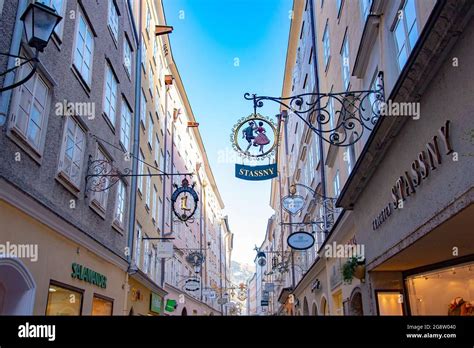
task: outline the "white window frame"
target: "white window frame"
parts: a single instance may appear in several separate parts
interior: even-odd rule
[[[336,174],[334,175],[333,182],[334,196],[337,197],[339,196],[340,192],[340,177],[339,170],[336,170]]]
[[[113,38],[114,39],[116,43],[118,43],[119,27],[119,18],[118,11],[116,7],[115,3],[113,0],[109,0],[108,3],[109,3],[108,10],[108,28],[109,28]]]
[[[142,88],[141,91],[141,97],[140,104],[141,102],[140,111],[140,120],[143,127],[144,129],[146,126],[146,109],[147,101],[145,93]]]
[[[350,71],[350,57],[348,33],[346,32],[341,49],[341,61],[342,75],[343,88],[347,91],[349,87],[350,83],[351,72]]]
[[[324,31],[322,40],[323,42],[323,46],[324,64],[326,70],[329,63],[331,55],[330,48],[330,33],[329,22],[326,22],[326,25]]]
[[[132,112],[127,103],[123,98],[122,101],[121,111],[120,134],[120,140],[121,144],[127,153],[130,152],[131,140],[131,128],[132,116]]]
[[[360,0],[361,8],[361,17],[363,22],[365,23],[366,20],[369,15],[373,0]]]
[[[139,174],[137,181],[137,188],[138,190],[142,195],[143,191],[143,178],[142,174],[144,173],[144,156],[142,151],[140,148],[139,153],[138,174]]]
[[[137,267],[140,268],[141,268],[141,252],[142,232],[142,227],[137,223],[136,227],[135,246],[134,250],[135,256],[135,262]]]
[[[105,75],[104,84],[103,109],[104,113],[111,123],[114,128],[115,128],[116,119],[117,99],[118,82],[110,64],[106,63]]]
[[[125,35],[124,41],[123,54],[124,52],[123,60],[123,64],[128,75],[130,78],[132,75],[133,61],[132,48],[130,43],[127,37]]]
[[[151,151],[153,148],[153,143],[154,127],[154,123],[152,113],[149,113],[149,117],[148,132],[148,137],[147,141],[150,149]]]
[[[53,8],[63,19],[55,28],[53,33],[61,40],[62,40],[64,25],[64,19],[66,7],[66,0],[37,0],[37,2],[40,2],[51,8]]]
[[[125,218],[126,196],[126,190],[125,185],[122,180],[119,180],[118,187],[117,185],[116,200],[116,204],[114,216],[114,223],[120,227],[121,228],[125,227],[124,226]]]
[[[73,51],[72,59],[73,59],[72,63],[78,73],[89,88],[91,84],[92,80],[92,75],[94,56],[94,34],[87,20],[82,12],[78,11],[75,33]],[[79,42],[80,28],[81,19],[83,23],[84,22],[86,30],[81,54],[82,58],[79,62],[77,57],[79,46],[78,48]],[[86,59],[84,59],[84,53],[86,49],[90,54],[90,61],[86,63]],[[89,72],[88,76],[84,76],[83,65],[87,65],[89,69]],[[91,43],[92,47],[88,47],[87,42],[88,34],[91,39]]]
[[[155,166],[158,167],[159,167],[160,161],[160,150],[161,152],[160,146],[160,142],[157,134],[155,134],[155,151],[154,156]]]
[[[420,33],[419,33],[417,12],[416,8],[416,4],[414,0],[406,0],[403,5],[402,9],[397,12],[397,19],[393,28],[393,36],[395,44],[396,49],[397,65],[400,72],[405,65],[412,51],[414,46],[418,40]],[[408,24],[407,21],[406,8],[409,3],[413,5],[414,14],[414,19],[413,23]],[[399,47],[400,43],[398,42],[396,32],[399,25],[403,26],[403,31],[404,41],[401,48]],[[412,43],[410,40],[410,35],[413,29],[417,30],[416,31],[416,40]],[[403,48],[405,51],[406,58],[402,65],[400,58]],[[410,28],[407,26],[411,25]]]
[[[155,223],[157,220],[157,200],[158,192],[156,186],[157,185],[153,185],[153,193],[152,202],[153,206],[149,208],[153,209],[152,210],[152,218]]]
[[[146,75],[146,66],[147,52],[147,48],[144,39],[142,35],[141,48],[141,64],[144,72]]]
[[[150,207],[151,190],[152,186],[151,179],[151,174],[149,169],[147,169],[146,183],[146,198],[145,203],[148,210],[150,210],[151,206]]]
[[[60,156],[58,167],[58,175],[64,178],[70,183],[79,191],[81,183],[83,167],[84,163],[84,158],[86,147],[86,132],[77,120],[73,116],[68,116],[65,121],[64,126]],[[66,147],[68,143],[69,133],[69,126],[72,122],[74,126],[73,143],[73,153],[70,167],[68,172],[65,168]],[[78,170],[79,174],[77,180],[74,180],[71,174],[74,163],[74,158],[76,158],[76,153],[77,149],[81,151],[79,155],[79,163],[76,163]],[[82,135],[82,148],[78,147],[78,135]]]
[[[43,152],[51,101],[51,87],[45,78],[37,71],[27,82],[14,89],[13,96],[12,117],[10,121],[9,128],[21,139],[33,149],[35,153],[41,157]],[[29,136],[29,129],[34,123],[39,129],[38,143],[35,143]],[[28,74],[33,66],[29,63],[22,66],[17,74],[19,80]],[[31,99],[28,105],[28,111],[21,106],[22,100],[21,98],[25,90],[31,95]],[[38,91],[38,84],[42,84],[46,91],[44,101],[39,100],[37,95]],[[41,112],[39,124],[32,118],[32,108],[35,106]],[[23,119],[20,115],[20,107],[24,114],[25,120],[20,123]],[[22,129],[21,123],[25,123],[25,129]]]

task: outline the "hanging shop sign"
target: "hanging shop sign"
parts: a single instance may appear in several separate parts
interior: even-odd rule
[[[178,305],[176,300],[172,299],[168,299],[166,302],[165,307],[165,311],[170,312],[174,312]]]
[[[160,314],[162,313],[163,299],[162,297],[157,294],[152,292],[150,296],[150,311],[154,313]]]
[[[391,190],[392,201],[387,204],[373,220],[372,224],[373,230],[377,230],[395,211],[403,208],[404,202],[408,197],[416,193],[417,188],[421,185],[423,181],[429,178],[431,172],[442,164],[442,155],[438,138],[444,144],[445,156],[454,152],[450,140],[450,122],[448,119],[443,127],[439,129],[438,134],[433,137],[432,142],[426,143],[426,149],[420,152],[412,163],[410,168],[405,171],[402,175],[397,178]]]
[[[275,162],[274,164],[258,166],[252,166],[236,164],[235,169],[235,176],[240,179],[253,181],[268,180],[277,177],[277,165]]]
[[[200,289],[200,280],[197,278],[189,278],[185,281],[184,290],[189,291],[196,291]]]
[[[189,185],[189,182],[185,177],[182,181],[182,187],[175,185],[176,189],[171,196],[172,206],[173,211],[177,218],[182,221],[185,222],[192,218],[197,208],[199,198],[194,188],[195,184]]]
[[[157,258],[172,258],[174,254],[173,245],[173,243],[171,242],[166,242],[162,241],[157,244],[156,255]]]
[[[265,283],[265,291],[269,292],[273,292],[274,290],[274,283]]]
[[[81,280],[105,289],[107,286],[107,277],[84,266],[76,263],[72,263],[72,269],[71,278]]]
[[[283,209],[292,215],[296,215],[300,212],[302,211],[303,207],[304,207],[305,201],[304,197],[303,197],[299,195],[288,195],[290,196],[285,196],[282,200],[282,205]]]
[[[313,235],[310,233],[303,231],[298,231],[289,235],[287,239],[287,244],[292,248],[296,250],[306,250],[310,248],[314,245],[315,240]]]
[[[274,156],[278,138],[277,129],[275,124],[270,118],[254,113],[246,117],[242,118],[234,125],[230,138],[234,149],[239,155],[243,159],[260,161],[265,159],[269,159]],[[254,166],[246,165],[236,164],[235,171],[235,176],[241,179],[254,181],[271,179],[277,176],[277,163],[269,165]]]
[[[203,264],[204,260],[204,256],[201,252],[197,251],[193,251],[195,252],[191,252],[186,258],[187,262],[194,266],[199,266]]]

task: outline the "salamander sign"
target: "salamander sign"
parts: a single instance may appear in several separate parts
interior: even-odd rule
[[[78,279],[89,283],[97,286],[101,288],[106,288],[107,284],[107,277],[84,266],[73,262],[72,266],[72,270],[71,277],[74,279]]]

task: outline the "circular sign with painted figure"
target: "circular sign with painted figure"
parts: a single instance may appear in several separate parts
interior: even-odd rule
[[[182,187],[175,185],[176,189],[171,196],[172,208],[175,215],[181,221],[185,222],[192,218],[196,211],[199,199],[198,195],[194,189],[195,184],[189,186],[189,182],[186,178],[182,180]]]
[[[287,244],[292,248],[296,250],[306,250],[310,248],[314,245],[315,241],[315,240],[314,236],[310,233],[303,231],[298,231],[289,235],[287,239]]]
[[[299,213],[303,209],[305,202],[305,198],[299,195],[289,195],[291,196],[287,196],[282,199],[282,205],[283,209],[292,215],[295,215]]]
[[[277,133],[276,126],[271,119],[259,114],[251,114],[250,116],[240,119],[234,126],[232,130],[231,139],[234,148],[242,157],[252,159],[262,160],[273,155],[276,145]]]

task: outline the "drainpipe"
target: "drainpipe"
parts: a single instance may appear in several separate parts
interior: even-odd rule
[[[142,31],[137,32],[133,18],[132,4],[128,1],[129,10],[132,17],[133,26],[132,26],[137,43],[137,49],[135,55],[135,103],[134,138],[132,151],[133,151],[134,156],[132,156],[132,173],[137,173],[138,167],[139,142],[140,138],[140,111],[141,105],[140,101],[141,93],[141,43]],[[128,261],[130,265],[133,263],[134,253],[133,254],[136,207],[137,176],[132,176],[131,181],[131,188],[129,212],[128,245],[129,250]],[[138,25],[141,29],[142,21],[141,16],[142,12],[141,5],[139,11]]]
[[[220,284],[221,294],[222,294],[223,289],[222,282],[222,226],[220,226],[219,231],[219,266]],[[224,308],[222,302],[220,306],[221,308],[221,315],[223,315],[223,310]],[[221,295],[221,296],[222,299],[223,295]]]
[[[170,87],[166,84],[165,91],[165,116],[164,114],[165,119],[164,140],[164,168],[162,168],[163,172],[167,173],[167,160],[168,146],[167,142],[168,126],[168,95]],[[164,237],[165,233],[165,222],[166,200],[166,183],[167,175],[163,175],[163,186],[162,184],[163,193],[162,216],[161,233]],[[161,261],[161,285],[164,289],[165,277],[165,269],[166,259],[162,258]]]
[[[203,229],[203,198],[203,190],[202,181],[200,175],[199,170],[201,167],[201,163],[200,163],[196,166],[196,170],[199,183],[200,191],[200,195],[201,199],[199,200],[200,208],[199,207],[200,213],[200,218],[199,216],[200,221],[199,228],[200,226],[199,237],[199,248],[202,253],[202,245],[203,239],[202,241]],[[200,293],[200,300],[202,303],[203,292],[202,294],[203,287],[202,276],[203,264],[201,264],[200,269],[200,278],[201,282]]]
[[[315,29],[314,6],[314,0],[310,0],[311,26],[312,30],[313,46],[313,63],[315,66],[315,77],[316,91],[319,91],[319,76],[318,72],[317,47],[317,43]],[[318,136],[319,146],[320,159],[321,163],[320,167],[321,169],[321,181],[322,193],[323,197],[327,197],[326,182],[325,165],[324,154],[324,150],[322,137]],[[324,241],[327,236],[326,234],[327,222],[328,209],[326,201],[324,201],[323,208],[324,214],[323,218],[324,222]],[[318,123],[318,129],[321,135],[322,128],[320,123]],[[318,100],[318,109],[320,104]]]

